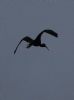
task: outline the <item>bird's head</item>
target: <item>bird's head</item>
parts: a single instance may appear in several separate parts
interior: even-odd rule
[[[45,47],[48,51],[50,49],[45,45],[47,44],[43,43],[42,42],[41,47]]]

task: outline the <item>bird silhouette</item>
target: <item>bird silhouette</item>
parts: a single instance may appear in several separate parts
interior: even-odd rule
[[[15,54],[18,48],[22,41],[25,41],[29,43],[26,48],[30,48],[32,46],[38,46],[47,48],[49,51],[49,49],[46,45],[45,43],[41,43],[41,37],[43,33],[47,33],[55,37],[58,37],[58,33],[55,32],[55,31],[47,29],[46,29],[42,31],[38,34],[38,35],[34,40],[31,38],[27,36],[25,36],[25,37],[21,39],[16,48],[14,51],[14,55]]]

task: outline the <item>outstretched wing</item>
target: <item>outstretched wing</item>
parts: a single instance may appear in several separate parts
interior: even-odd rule
[[[41,43],[41,37],[43,33],[47,33],[54,36],[54,37],[58,37],[58,33],[54,32],[56,31],[46,29],[46,30],[41,31],[37,37],[36,36],[36,41],[40,41],[38,42]]]
[[[54,37],[58,37],[58,33],[54,32],[56,31],[50,30],[45,30],[42,32],[45,32],[54,36]]]
[[[18,44],[15,50],[14,49],[14,54],[15,54],[18,48],[22,41],[26,41],[26,42],[30,43],[34,40],[27,36],[23,38],[22,38]]]

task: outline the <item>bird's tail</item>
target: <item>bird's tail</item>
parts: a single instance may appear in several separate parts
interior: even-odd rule
[[[26,48],[29,48],[33,45],[30,44],[28,44]]]
[[[19,46],[23,40],[21,40],[14,51],[14,55],[15,54]]]

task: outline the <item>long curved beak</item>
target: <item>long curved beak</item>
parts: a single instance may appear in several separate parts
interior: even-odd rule
[[[48,51],[49,51],[49,48],[46,46],[45,46]]]

